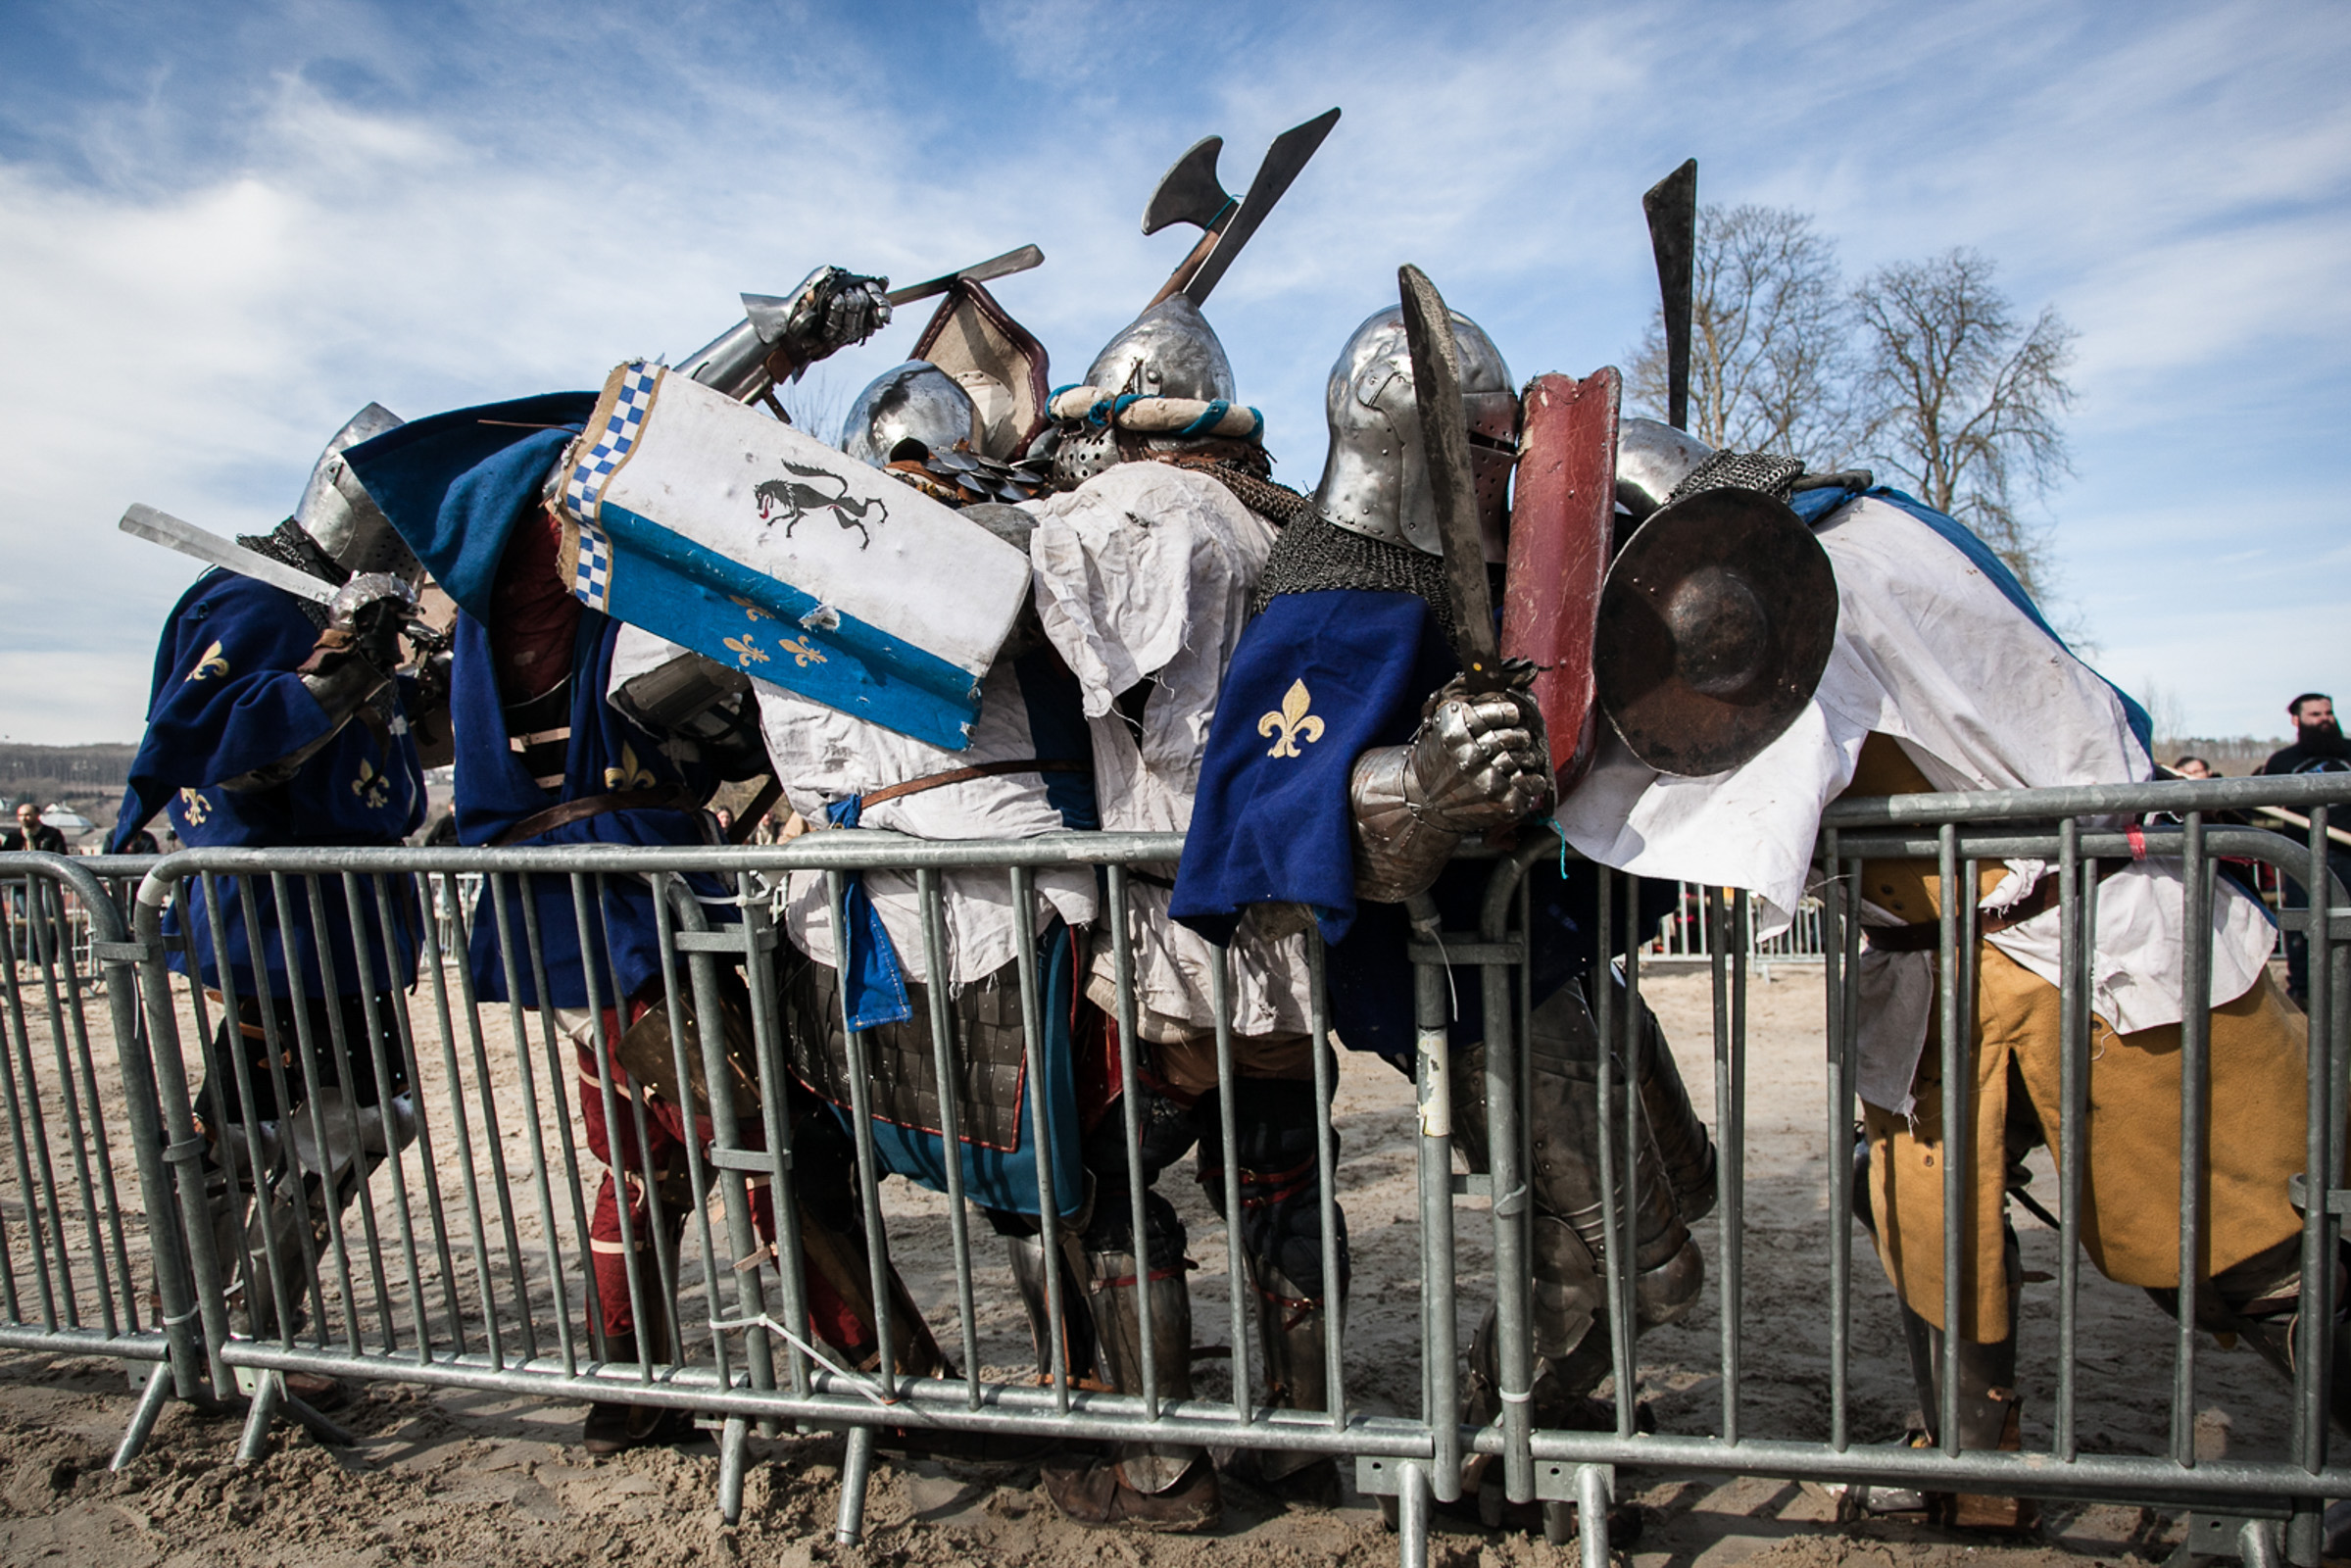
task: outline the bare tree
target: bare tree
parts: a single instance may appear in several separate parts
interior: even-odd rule
[[[1852,376],[1847,300],[1832,243],[1818,233],[1809,215],[1791,210],[1745,205],[1700,209],[1692,288],[1690,432],[1713,447],[1793,454],[1817,467],[1832,467],[1844,454],[1851,429],[1844,390]],[[1633,361],[1629,389],[1641,411],[1663,419],[1667,401],[1667,366],[1661,314],[1653,314],[1645,342]]]
[[[2036,600],[2050,584],[2047,527],[2028,519],[2020,511],[2072,473],[2060,417],[2076,396],[2065,376],[2077,333],[2049,307],[2027,328],[2019,327],[2009,300],[1994,286],[1995,263],[1976,251],[1956,249],[1936,259],[1883,267],[1857,286],[1852,299],[1866,357],[1858,387],[1872,464],[1929,505],[1965,522],[2006,563]]]

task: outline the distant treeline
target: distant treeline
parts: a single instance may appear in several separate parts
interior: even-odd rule
[[[0,784],[13,785],[40,780],[55,780],[77,789],[123,786],[137,747],[130,744],[97,744],[77,746],[37,746],[0,742]]]

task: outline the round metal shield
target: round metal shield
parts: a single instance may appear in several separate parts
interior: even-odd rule
[[[1594,671],[1597,695],[1615,729],[1638,758],[1662,772],[1698,777],[1739,766],[1783,733],[1809,701],[1829,661],[1837,621],[1837,580],[1825,551],[1787,505],[1752,491],[1725,489],[1700,493],[1660,509],[1634,533],[1609,569],[1596,617]]]

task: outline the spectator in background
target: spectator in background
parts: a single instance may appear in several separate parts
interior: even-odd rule
[[[2295,698],[2287,708],[2295,727],[2294,743],[2273,754],[2258,771],[2265,776],[2316,773],[2351,772],[2351,745],[2347,745],[2335,717],[2330,696],[2310,691]],[[2300,930],[2285,933],[2289,996],[2298,1006],[2308,1006],[2308,938]],[[2308,889],[2287,877],[2281,904],[2285,909],[2309,908]],[[2327,860],[2334,873],[2351,881],[2351,858],[2338,848],[2330,850]]]
[[[2171,766],[2171,772],[2180,778],[2188,779],[2207,779],[2219,776],[2206,760],[2191,755],[2179,758]]]
[[[734,823],[734,814],[729,808],[717,808],[713,813],[719,838],[722,843],[732,841],[732,831]]]
[[[124,841],[120,853],[131,855],[158,855],[164,852],[153,831],[144,827]]]
[[[0,852],[31,852],[64,855],[70,853],[62,831],[43,823],[39,808],[28,800],[18,805],[15,813],[17,826],[15,830],[0,834]]]

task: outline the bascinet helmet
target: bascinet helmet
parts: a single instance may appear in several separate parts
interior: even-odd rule
[[[1633,520],[1619,519],[1620,536],[1631,529],[1606,577],[1596,617],[1593,675],[1599,701],[1625,744],[1641,761],[1669,775],[1703,776],[1739,766],[1777,739],[1811,701],[1832,653],[1838,616],[1835,572],[1823,547],[1778,495],[1698,478],[1697,487],[1676,499],[1674,493],[1715,452],[1690,436],[1651,419],[1626,418],[1620,428],[1616,496]]]
[[[1331,448],[1314,498],[1319,514],[1332,524],[1363,535],[1441,556],[1443,552],[1413,386],[1413,370],[1399,305],[1374,313],[1352,333],[1332,370],[1325,397]],[[1509,480],[1516,454],[1519,408],[1508,367],[1487,333],[1460,313],[1451,312],[1479,507],[1489,561],[1502,561]]]
[[[1082,382],[1107,398],[1128,395],[1232,402],[1237,399],[1237,383],[1222,343],[1196,304],[1179,293],[1150,308],[1112,338],[1097,356]],[[1055,475],[1067,482],[1080,482],[1114,466],[1120,459],[1114,430],[1082,425],[1064,432],[1055,454]],[[1146,438],[1146,445],[1160,447],[1172,444],[1165,438]]]
[[[899,447],[909,440],[919,443],[926,454],[952,452],[960,441],[977,451],[982,428],[976,405],[963,387],[934,365],[914,359],[885,371],[859,393],[845,420],[840,444],[849,457],[881,467],[900,456]]]
[[[351,573],[387,572],[413,584],[422,581],[425,570],[340,456],[347,449],[400,426],[405,421],[372,402],[358,413],[330,439],[315,467],[292,519],[339,568]]]

